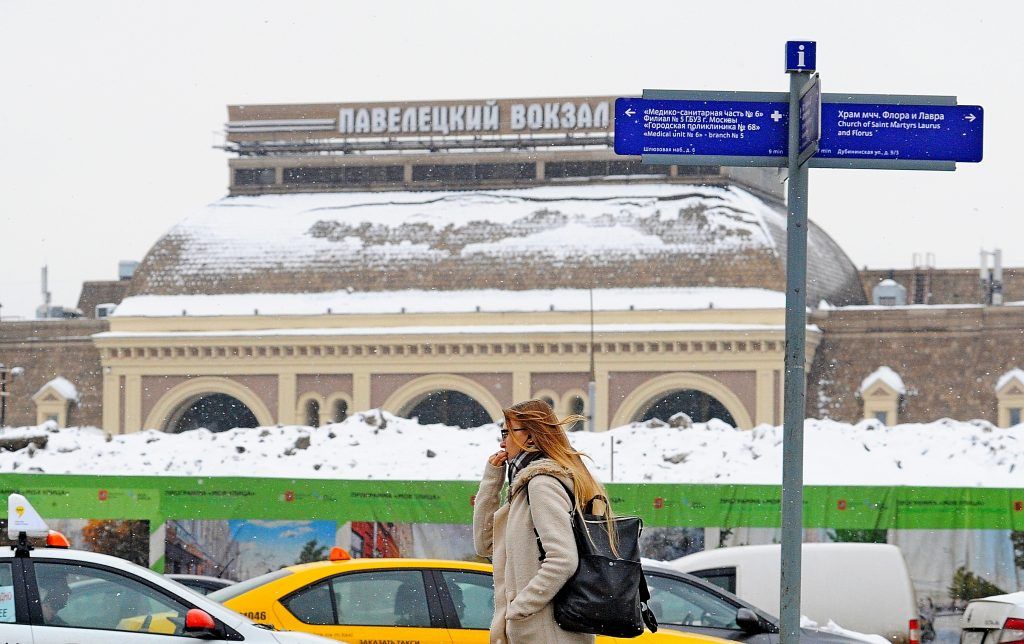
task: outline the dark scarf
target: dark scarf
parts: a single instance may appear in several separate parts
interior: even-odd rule
[[[534,452],[525,452],[525,451],[508,461],[507,468],[507,478],[509,491],[516,476],[529,465],[536,460],[547,457],[540,451]]]

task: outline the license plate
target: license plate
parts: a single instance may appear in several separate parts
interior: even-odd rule
[[[981,644],[985,636],[985,631],[964,631],[960,639],[961,644]]]

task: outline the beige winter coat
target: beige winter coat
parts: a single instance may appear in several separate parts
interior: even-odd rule
[[[552,602],[555,595],[577,569],[578,557],[569,514],[571,501],[565,490],[552,476],[556,476],[572,489],[571,473],[549,459],[540,459],[531,463],[515,477],[509,503],[500,503],[506,469],[488,463],[475,500],[474,511],[474,536],[476,551],[481,556],[492,558],[494,570],[495,611],[490,630],[490,644],[593,644],[595,636],[564,631],[554,622]],[[546,556],[541,563],[534,527],[542,540]],[[528,486],[530,500],[527,504],[525,485]]]

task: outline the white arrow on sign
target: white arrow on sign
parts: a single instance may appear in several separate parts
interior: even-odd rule
[[[628,116],[631,117],[637,113],[631,108],[627,108],[624,113]]]
[[[967,114],[964,118],[970,122],[972,122],[976,119],[975,115],[971,114]]]

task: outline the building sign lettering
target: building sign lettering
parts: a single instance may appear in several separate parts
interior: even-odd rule
[[[329,137],[332,129],[338,138],[432,137],[478,135],[516,135],[572,133],[611,133],[611,97],[576,97],[570,98],[515,99],[440,102],[230,106],[227,130],[229,140],[275,140],[320,139]]]

